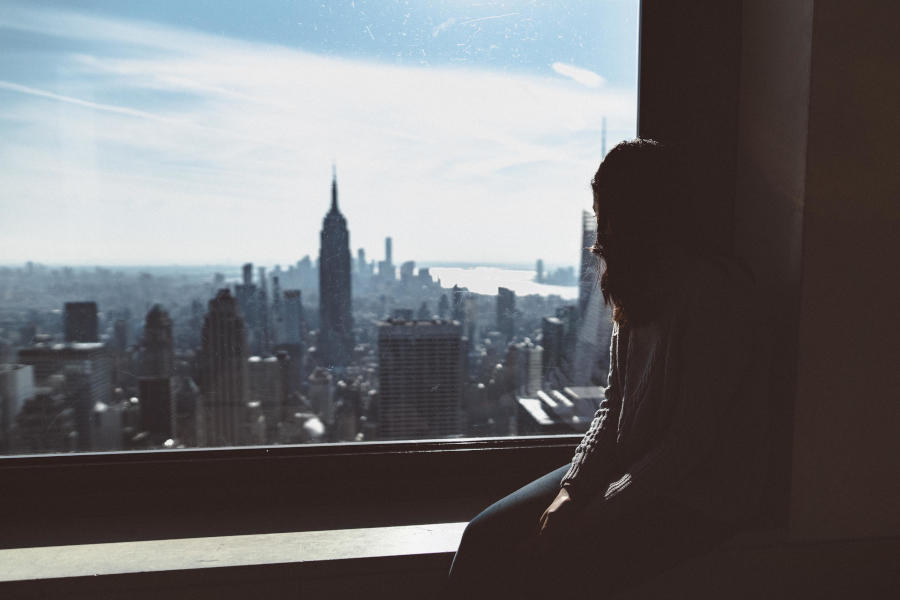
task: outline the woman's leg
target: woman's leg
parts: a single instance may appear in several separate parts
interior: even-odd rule
[[[558,493],[561,480],[570,465],[566,465],[530,483],[488,507],[471,521],[465,531],[451,567],[448,582],[449,597],[473,599],[483,597],[510,597],[516,586],[527,586],[528,557],[521,545],[536,533],[540,516]]]

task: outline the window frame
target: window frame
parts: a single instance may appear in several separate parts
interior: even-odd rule
[[[288,528],[357,526],[351,515],[363,511],[372,525],[428,522],[457,515],[495,499],[569,460],[581,435],[521,437],[143,451],[0,457],[0,478],[12,492],[0,499],[0,509],[14,529],[0,546],[115,540],[284,530]],[[638,20],[638,136],[677,142],[709,161],[713,185],[705,191],[705,205],[713,208],[708,224],[724,246],[731,246],[735,176],[739,90],[741,3],[706,0],[686,9],[661,0],[642,0]],[[790,481],[775,475],[774,508],[786,507]],[[236,519],[228,523],[218,517],[191,523],[203,511]],[[403,514],[392,506],[410,509],[412,499],[427,509]],[[311,518],[304,521],[284,515],[306,511]],[[779,433],[781,443],[790,440],[791,431]],[[328,513],[339,516],[332,519],[317,516]],[[38,519],[44,526],[30,527]],[[692,38],[685,43],[684,29]]]
[[[581,435],[350,443],[10,456],[0,458],[0,477],[5,489],[17,491],[0,498],[0,508],[7,522],[0,547],[16,547],[250,533],[456,521],[471,519],[471,512],[569,460]]]

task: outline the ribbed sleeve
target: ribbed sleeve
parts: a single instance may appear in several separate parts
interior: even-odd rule
[[[610,346],[610,368],[605,396],[594,417],[587,432],[577,447],[569,469],[561,481],[561,486],[570,489],[573,498],[579,501],[585,500],[606,487],[616,470],[615,453],[616,448],[617,426],[621,409],[621,393],[619,379],[620,368],[619,363],[619,327],[614,323]]]

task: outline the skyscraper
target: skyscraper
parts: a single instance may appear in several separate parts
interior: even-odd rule
[[[599,261],[597,256],[590,251],[596,239],[597,228],[595,216],[584,210],[582,217],[582,251],[579,284],[579,300],[577,318],[577,328],[574,343],[569,345],[573,352],[569,377],[569,384],[580,386],[589,385],[604,381],[605,370],[608,366],[608,348],[611,330],[611,310],[605,304],[599,284]]]
[[[395,267],[392,261],[392,238],[388,236],[385,240],[385,259],[379,263],[379,278],[385,281],[393,281],[395,278]]]
[[[457,285],[454,285],[452,289],[452,304],[451,315],[452,319],[462,323],[465,319],[464,290]]]
[[[256,344],[254,352],[259,355],[264,355],[268,354],[271,348],[271,330],[268,306],[268,292],[267,279],[265,267],[258,267],[259,281],[256,304],[257,310],[257,326],[255,334]]]
[[[277,274],[272,276],[272,303],[271,326],[271,342],[273,346],[281,342],[284,336],[283,331],[284,324],[283,322],[282,299],[281,295],[280,278]]]
[[[497,329],[509,342],[513,339],[515,332],[515,293],[511,290],[503,287],[499,287],[496,302],[496,323]]]
[[[261,411],[265,418],[265,443],[274,443],[277,439],[278,424],[281,421],[286,400],[285,380],[281,363],[278,358],[253,356],[248,359],[248,381],[249,401],[258,403]]]
[[[318,342],[320,357],[326,367],[343,367],[349,363],[353,346],[351,306],[351,267],[349,243],[349,234],[346,220],[338,208],[338,197],[336,177],[333,173],[331,207],[325,217],[321,234],[319,268],[320,327]]]
[[[159,445],[176,436],[176,411],[173,381],[171,377],[141,377],[138,381],[138,395],[140,403],[140,430],[148,435],[152,444]]]
[[[203,418],[205,423],[206,443],[215,446],[242,444],[246,437],[245,425],[247,393],[247,335],[244,322],[239,313],[236,300],[227,288],[219,290],[215,298],[209,301],[208,310],[202,329],[201,386],[204,395],[203,408]]]
[[[235,294],[238,308],[243,320],[248,340],[248,352],[251,347],[254,353],[258,353],[262,350],[259,338],[260,311],[259,306],[260,295],[258,286],[253,283],[253,263],[245,263],[242,268],[242,283],[235,285]]]
[[[66,302],[64,306],[64,334],[66,343],[79,342],[99,342],[98,313],[97,304],[93,302]]]
[[[31,365],[8,364],[0,364],[0,451],[9,452],[10,433],[16,418],[27,400],[33,398],[35,394],[34,379],[34,369]]]
[[[282,359],[282,368],[286,370],[287,380],[285,387],[288,393],[299,389],[303,375],[304,358],[307,328],[302,300],[301,289],[289,289],[283,291],[282,316],[282,327],[280,333],[280,342],[276,347],[277,355],[286,354]]]
[[[141,375],[145,377],[164,378],[172,376],[174,369],[174,346],[172,321],[167,311],[157,303],[146,314],[143,343],[143,349]]]
[[[290,344],[303,344],[305,335],[306,324],[301,290],[297,289],[288,289],[283,292],[284,299],[282,312],[283,326],[281,334],[283,343]]]
[[[578,313],[579,317],[583,316],[591,299],[593,290],[598,282],[598,257],[590,251],[596,240],[596,221],[593,215],[586,211],[582,211],[582,235],[580,269],[579,284]]]
[[[49,388],[51,376],[63,374],[65,378],[66,403],[73,408],[75,425],[78,435],[78,450],[85,451],[108,449],[94,447],[96,423],[92,418],[92,413],[97,405],[108,405],[111,398],[112,379],[110,359],[107,347],[100,343],[69,343],[65,344],[48,345],[40,344],[19,350],[19,363],[33,366],[36,386]]]
[[[415,261],[407,261],[402,263],[400,267],[400,275],[401,281],[405,284],[412,283],[415,267]]]
[[[460,323],[435,321],[388,321],[380,323],[378,328],[379,388],[378,415],[379,437],[385,439],[439,438],[460,434],[464,351]]]
[[[175,436],[175,404],[172,377],[174,373],[174,345],[172,321],[167,312],[157,303],[148,312],[145,321],[141,375],[138,381],[141,421],[141,430],[149,434],[152,443],[159,444]]]

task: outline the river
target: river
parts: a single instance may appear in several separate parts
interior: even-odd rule
[[[465,268],[457,267],[431,267],[429,271],[433,278],[440,278],[442,286],[447,287],[458,285],[478,294],[497,295],[497,287],[504,287],[512,290],[519,296],[534,294],[545,295],[557,295],[568,300],[576,299],[578,295],[578,287],[540,284],[532,280],[536,273],[532,270],[522,270],[482,266]]]

